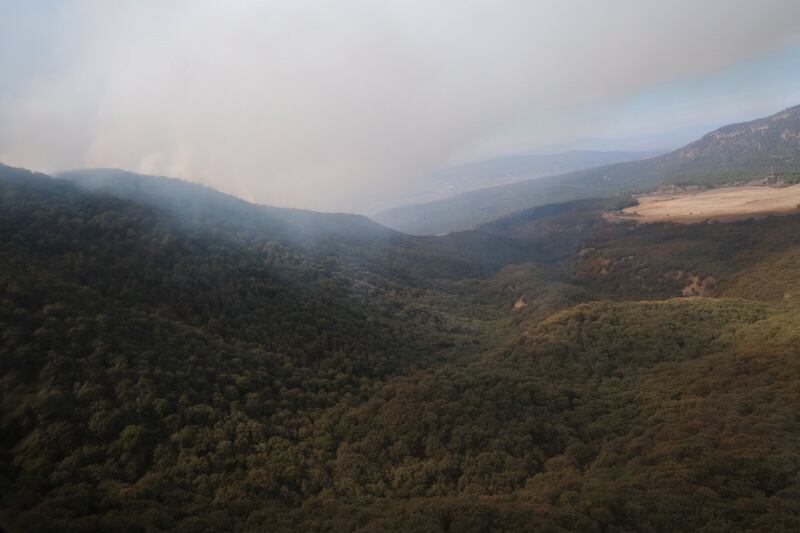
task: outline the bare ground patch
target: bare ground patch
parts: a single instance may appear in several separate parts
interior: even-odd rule
[[[694,223],[708,220],[721,221],[730,221],[772,215],[800,214],[800,184],[787,187],[749,186],[727,187],[696,192],[681,192],[659,193],[638,197],[638,205],[626,208],[620,212],[608,214],[606,218],[613,221],[632,220],[642,223],[669,221],[681,223]]]

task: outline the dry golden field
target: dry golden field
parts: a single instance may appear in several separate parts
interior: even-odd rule
[[[728,221],[771,215],[784,215],[800,213],[800,184],[786,187],[750,186],[727,187],[697,192],[681,192],[659,193],[638,197],[639,204],[625,209],[618,213],[608,215],[609,220],[635,220],[642,223],[669,221],[684,223],[693,223],[707,220]]]

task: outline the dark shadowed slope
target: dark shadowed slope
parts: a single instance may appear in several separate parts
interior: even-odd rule
[[[478,190],[440,201],[383,211],[372,218],[385,225],[411,234],[436,234],[461,230],[496,219],[512,212],[543,204],[653,189],[662,185],[715,185],[765,179],[777,182],[797,182],[800,178],[800,106],[795,106],[772,116],[744,123],[725,126],[674,152],[655,158],[611,165],[497,187]]]

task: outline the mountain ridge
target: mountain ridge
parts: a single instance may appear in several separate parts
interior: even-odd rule
[[[118,169],[98,168],[73,170],[57,173],[54,177],[68,181],[89,190],[109,193],[121,197],[162,207],[192,218],[209,218],[212,223],[235,216],[247,214],[257,217],[266,217],[275,232],[284,238],[312,240],[330,236],[387,238],[398,233],[361,215],[345,213],[325,213],[303,209],[277,207],[253,203],[204,185],[172,177],[145,175]]]
[[[469,191],[543,177],[615,163],[643,159],[664,153],[664,151],[582,150],[568,150],[570,151],[536,154],[513,154],[469,162],[440,169],[430,173],[422,178],[415,191],[406,195],[405,204],[427,202],[444,199]],[[380,211],[385,211],[390,208],[385,208]]]
[[[721,127],[675,151],[650,159],[615,164],[469,192],[446,200],[384,211],[373,217],[378,222],[403,232],[415,234],[438,234],[470,228],[520,210],[540,205],[615,194],[644,192],[665,185],[690,185],[715,186],[761,179],[781,183],[800,182],[800,106],[793,106],[767,117]]]

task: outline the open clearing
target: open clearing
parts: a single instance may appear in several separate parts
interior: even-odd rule
[[[701,222],[706,220],[729,221],[772,215],[784,215],[800,213],[800,184],[786,187],[752,186],[727,187],[697,192],[660,193],[638,197],[639,205],[626,208],[620,212],[608,215],[608,220],[634,220],[641,223],[668,221],[683,223]]]

